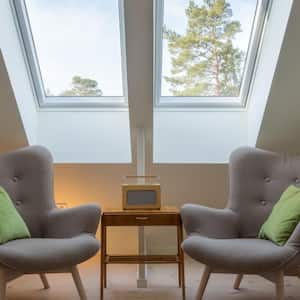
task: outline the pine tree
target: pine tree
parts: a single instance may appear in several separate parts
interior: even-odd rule
[[[85,97],[98,96],[102,96],[103,93],[102,93],[101,89],[98,88],[98,82],[95,80],[87,78],[83,78],[79,76],[74,76],[72,79],[72,88],[61,93],[61,96],[78,96]]]
[[[229,3],[225,0],[203,0],[202,5],[196,4],[195,0],[190,0],[186,10],[187,22],[187,28],[185,34],[181,35],[170,29],[164,28],[164,36],[168,41],[168,46],[172,63],[171,76],[164,79],[171,84],[170,90],[174,96],[238,96],[240,87],[241,77],[241,67],[244,56],[243,52],[238,48],[233,45],[233,41],[238,33],[242,31],[240,22],[232,20],[232,11]]]

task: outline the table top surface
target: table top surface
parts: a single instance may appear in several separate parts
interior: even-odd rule
[[[131,215],[140,214],[155,215],[170,214],[174,214],[178,215],[180,212],[178,208],[169,206],[165,206],[160,209],[161,210],[155,209],[157,210],[144,209],[140,209],[132,210],[134,209],[128,210],[124,210],[121,208],[111,208],[103,209],[102,215]]]

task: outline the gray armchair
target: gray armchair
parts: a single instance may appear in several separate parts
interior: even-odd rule
[[[280,300],[284,299],[284,276],[300,276],[300,223],[285,246],[280,247],[267,240],[261,240],[257,238],[260,228],[270,214],[273,207],[280,197],[283,191],[290,185],[300,185],[300,158],[283,156],[279,154],[252,148],[242,148],[237,150],[231,155],[229,168],[230,184],[229,202],[227,208],[223,210],[208,208],[190,204],[184,205],[181,211],[184,226],[188,235],[182,246],[184,250],[188,255],[206,266],[197,294],[197,300],[202,299],[211,273],[227,273],[238,274],[233,287],[238,290],[244,274],[257,274],[275,283],[276,287],[276,299]]]
[[[95,255],[99,249],[99,244],[95,237],[96,231],[99,223],[100,213],[99,207],[95,205],[86,205],[69,209],[57,209],[53,200],[53,165],[50,153],[42,147],[34,146],[0,156],[0,186],[3,186],[11,197],[13,202],[29,228],[32,238],[11,241],[0,246],[0,300],[5,300],[6,282],[25,274],[39,274],[45,288],[50,288],[45,273],[71,273],[74,280],[81,299],[87,299],[78,271],[76,266]]]

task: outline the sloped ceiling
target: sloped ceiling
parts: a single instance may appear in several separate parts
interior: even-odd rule
[[[271,89],[257,142],[258,147],[280,152],[284,152],[300,154],[300,65],[300,36],[299,32],[300,14],[300,1],[294,1],[286,32]]]
[[[148,128],[152,127],[153,95],[153,2],[148,0],[132,0],[130,1],[125,1],[125,18],[126,40],[127,64],[128,88],[128,96],[131,128]]]
[[[145,0],[124,1],[126,41],[127,67],[129,115],[130,121],[131,143],[132,159],[134,163],[137,159],[136,155],[137,141],[137,129],[143,129],[147,140],[147,144],[145,156],[147,160],[152,161],[153,129],[153,1]]]
[[[1,122],[0,139],[0,151],[3,152],[8,151],[28,145],[25,132],[22,123],[19,113],[18,108],[10,82],[8,74],[5,66],[3,57],[0,48],[0,118]]]

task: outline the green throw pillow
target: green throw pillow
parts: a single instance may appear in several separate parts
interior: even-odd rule
[[[25,223],[15,207],[6,191],[0,186],[0,244],[2,244],[12,240],[24,238],[30,238],[30,234],[28,229]]]
[[[263,225],[261,229],[259,234],[259,238],[271,240],[276,244],[281,246],[285,245],[285,244],[292,234],[296,227],[300,221],[300,188],[292,185],[285,190],[277,204],[274,207],[271,214],[267,220]]]

